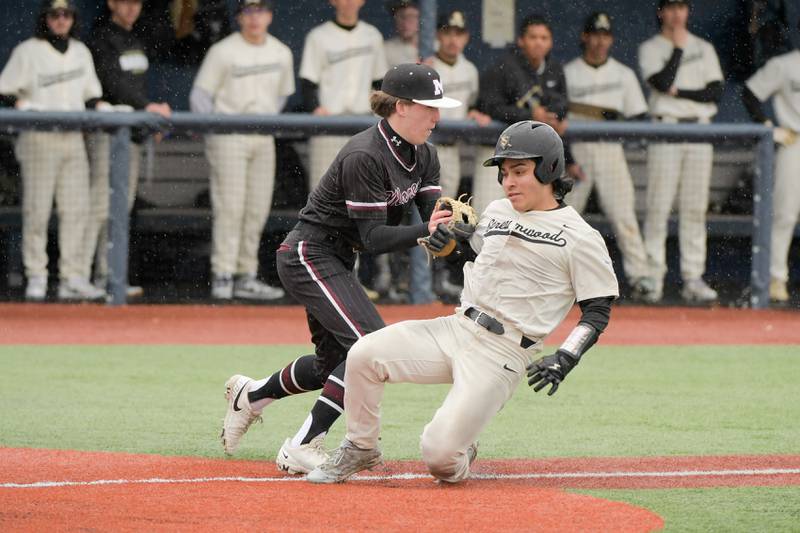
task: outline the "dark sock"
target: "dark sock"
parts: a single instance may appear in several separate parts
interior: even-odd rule
[[[343,362],[335,368],[324,385],[321,395],[315,403],[311,411],[311,415],[312,421],[307,433],[300,444],[306,444],[319,434],[328,432],[330,428],[341,415],[344,410],[344,382],[345,362]]]
[[[248,392],[248,398],[251,403],[262,399],[269,398],[279,399],[288,396],[320,389],[323,385],[314,371],[314,365],[315,355],[306,355],[300,357],[270,377],[265,385],[258,389]]]

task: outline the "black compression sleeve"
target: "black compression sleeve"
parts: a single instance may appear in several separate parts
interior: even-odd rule
[[[426,222],[429,221],[436,203],[438,196],[430,195],[418,195],[415,199],[416,204],[420,214],[421,219]]]
[[[301,88],[302,106],[308,112],[312,112],[319,106],[318,89],[318,84],[301,77],[300,82]]]
[[[86,101],[85,104],[86,109],[90,109],[91,110],[95,109],[97,105],[101,100],[100,98],[93,98]]]
[[[429,235],[426,223],[408,226],[389,226],[382,223],[382,221],[371,219],[357,219],[356,222],[365,252],[376,254],[401,250],[415,246],[418,238]]]
[[[704,89],[696,90],[685,90],[679,89],[677,92],[677,96],[698,102],[705,103],[716,103],[720,101],[723,91],[723,85],[721,81],[714,81],[709,83],[708,83]]]
[[[661,92],[668,92],[674,82],[683,52],[683,50],[679,48],[674,48],[671,56],[663,69],[659,72],[649,77],[647,81],[652,87]]]
[[[761,102],[749,88],[745,84],[742,89],[741,97],[743,104],[751,118],[755,121],[761,123],[766,123],[769,119],[763,109]]]
[[[604,331],[609,322],[611,310],[611,304],[615,298],[610,297],[601,297],[584,300],[578,303],[581,309],[582,314],[579,322],[592,326],[598,333],[598,335]]]

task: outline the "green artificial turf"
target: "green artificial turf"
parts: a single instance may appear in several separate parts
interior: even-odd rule
[[[800,487],[787,487],[754,487],[699,489],[683,489],[605,490],[575,491],[611,500],[623,501],[648,509],[662,517],[665,522],[664,532],[698,533],[717,532],[800,532]]]
[[[749,347],[595,347],[581,363],[553,397],[534,393],[524,384],[481,436],[481,456],[497,458],[571,456],[608,456],[800,453],[800,401],[800,346]],[[222,389],[229,374],[242,373],[258,378],[269,374],[309,349],[300,346],[4,346],[0,350],[0,446],[120,451],[182,455],[221,456],[221,449],[217,438],[225,408]],[[385,397],[382,447],[388,459],[417,459],[419,434],[446,394],[447,386],[389,385]],[[239,458],[273,458],[282,441],[300,426],[317,394],[307,394],[275,402],[264,411],[264,425],[255,425],[242,442]],[[337,423],[328,444],[334,446],[343,434],[343,421]]]

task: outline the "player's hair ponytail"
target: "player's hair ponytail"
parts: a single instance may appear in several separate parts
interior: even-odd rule
[[[370,96],[370,105],[373,113],[383,118],[387,118],[396,111],[396,103],[401,102],[412,103],[407,100],[395,97],[379,90],[380,91],[374,91]]]

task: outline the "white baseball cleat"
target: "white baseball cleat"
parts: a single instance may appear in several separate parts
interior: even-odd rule
[[[237,276],[234,281],[232,294],[234,298],[241,299],[261,301],[268,301],[283,298],[285,293],[281,288],[271,286],[258,280],[252,275],[245,275],[241,276]]]
[[[312,439],[309,443],[298,446],[292,446],[290,438],[287,438],[281,447],[276,458],[276,463],[279,469],[290,474],[307,474],[329,459],[329,455],[324,447],[324,442],[325,434],[323,433]]]
[[[684,283],[681,293],[682,298],[687,302],[702,303],[711,303],[717,301],[718,297],[718,293],[713,289],[701,278],[686,280]]]
[[[248,397],[249,385],[254,381],[250,378],[242,375],[233,375],[226,383],[226,389],[225,396],[228,402],[228,407],[223,423],[222,432],[220,436],[226,455],[233,455],[237,448],[241,439],[254,421],[263,421],[259,412],[252,411]]]
[[[469,446],[466,452],[469,462],[470,467],[477,457],[479,444],[478,441],[476,441]]]
[[[327,484],[343,482],[348,478],[358,472],[373,468],[382,462],[382,456],[380,450],[376,448],[370,449],[361,449],[345,438],[340,447],[336,449],[330,458],[310,472],[306,478],[308,482]]]

